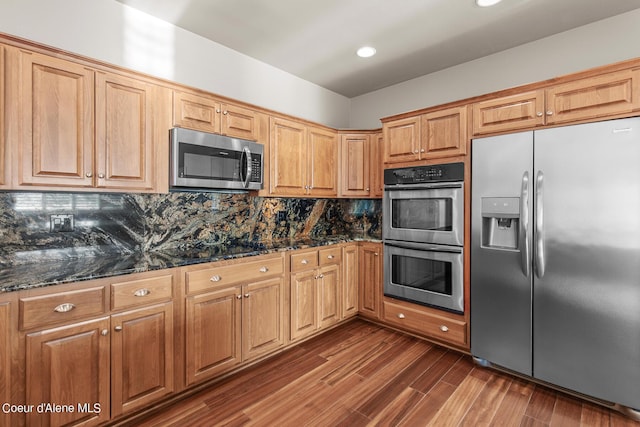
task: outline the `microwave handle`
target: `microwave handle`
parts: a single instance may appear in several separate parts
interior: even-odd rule
[[[243,160],[246,161],[246,165],[245,176],[243,180],[243,184],[244,188],[247,188],[252,174],[252,157],[251,152],[248,147],[244,146],[241,157],[241,164]]]

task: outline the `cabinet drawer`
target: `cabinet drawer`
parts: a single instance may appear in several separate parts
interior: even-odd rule
[[[190,294],[215,287],[226,286],[244,282],[261,280],[265,278],[283,274],[284,270],[283,261],[282,257],[268,259],[244,262],[237,264],[222,266],[187,272],[186,279],[187,293]]]
[[[389,323],[415,332],[457,345],[467,345],[466,328],[466,322],[452,319],[433,314],[386,301],[384,301],[384,320]]]
[[[171,299],[173,295],[173,275],[167,275],[113,284],[111,286],[111,309],[116,310],[127,307],[138,306]]]
[[[19,309],[20,325],[21,329],[30,329],[35,327],[54,324],[102,314],[105,312],[105,287],[97,287],[95,288],[64,292],[40,296],[21,298],[19,302]]]
[[[341,263],[342,251],[342,247],[332,247],[328,248],[319,250],[319,265],[337,264]]]
[[[294,272],[298,271],[302,271],[314,268],[318,266],[318,251],[316,250],[314,251],[310,251],[308,252],[291,254],[291,271]]]

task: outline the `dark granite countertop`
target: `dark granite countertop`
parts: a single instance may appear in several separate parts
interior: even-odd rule
[[[305,238],[269,241],[265,242],[238,242],[207,247],[146,252],[101,254],[96,256],[76,256],[59,251],[42,255],[31,261],[7,267],[0,267],[0,293],[23,290],[60,284],[148,271],[185,266],[202,263],[260,255],[281,251],[300,249],[354,241],[380,241],[373,239],[361,239],[344,236],[331,236],[321,239]]]

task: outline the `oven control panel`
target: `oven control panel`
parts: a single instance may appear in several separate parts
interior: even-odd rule
[[[410,167],[384,170],[384,185],[409,184],[416,184],[428,182],[455,182],[464,180],[464,163],[452,163],[448,164]]]

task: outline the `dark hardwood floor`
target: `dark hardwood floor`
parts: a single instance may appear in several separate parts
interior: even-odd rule
[[[361,320],[354,320],[235,375],[136,424],[144,426],[369,426],[483,426],[636,426],[640,424],[608,409],[518,378],[474,365],[470,357]]]

